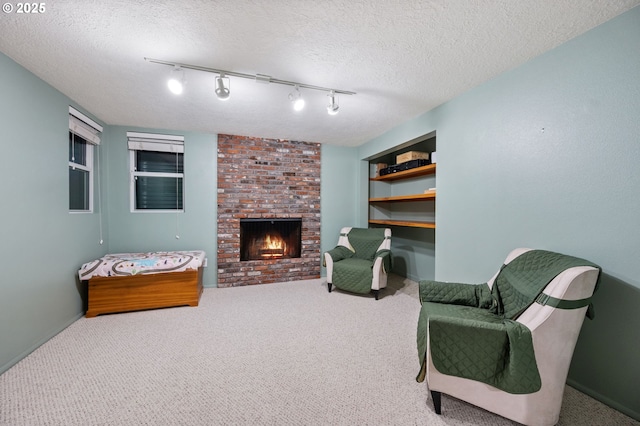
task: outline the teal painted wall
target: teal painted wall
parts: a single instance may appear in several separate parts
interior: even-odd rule
[[[81,316],[83,312],[81,288],[77,279],[77,271],[82,264],[104,254],[107,249],[100,245],[99,214],[70,214],[68,210],[68,106],[78,107],[65,96],[45,83],[4,55],[0,53],[0,129],[0,140],[4,161],[0,172],[3,183],[0,190],[2,200],[0,236],[0,267],[2,274],[0,281],[0,374]]]
[[[213,287],[217,285],[217,135],[132,127],[111,126],[106,130],[107,137],[106,154],[108,163],[105,180],[108,197],[108,218],[109,222],[108,247],[111,253],[126,252],[182,250],[203,250],[207,253],[208,265],[203,274],[203,282],[206,287]],[[137,212],[133,214],[130,210],[129,168],[129,153],[126,134],[129,131],[184,135],[185,192],[184,197],[185,211],[181,213]]]
[[[358,204],[358,198],[353,195],[357,193],[359,182],[358,176],[360,169],[353,166],[358,164],[357,148],[341,147],[322,144],[321,149],[321,254],[336,246],[341,228],[347,226],[361,226],[357,218]],[[326,268],[321,268],[321,275],[326,277]]]
[[[486,281],[499,267],[509,251],[516,247],[544,248],[586,258],[602,266],[605,278],[594,299],[597,319],[584,322],[569,374],[569,384],[640,420],[640,400],[637,389],[640,378],[640,278],[639,173],[640,149],[640,6],[630,11],[559,47],[466,93],[364,145],[360,150],[360,157],[365,158],[418,135],[436,130],[438,152],[435,269],[436,279],[474,283]],[[415,255],[415,263],[430,261],[430,255]]]

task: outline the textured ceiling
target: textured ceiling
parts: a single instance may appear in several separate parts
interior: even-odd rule
[[[46,10],[41,14],[2,13],[0,17],[0,51],[64,93],[107,124],[288,139],[351,146],[359,145],[418,115],[640,4],[640,0],[366,0],[153,0],[57,0],[45,2]],[[213,93],[214,74],[186,70],[187,84],[184,95],[175,96],[165,88],[170,67],[146,62],[147,57],[251,74],[266,74],[275,78],[358,92],[353,96],[340,95],[340,113],[334,117],[326,114],[326,93],[301,89],[308,105],[302,112],[294,113],[286,96],[292,87],[231,78],[231,99],[221,103]]]

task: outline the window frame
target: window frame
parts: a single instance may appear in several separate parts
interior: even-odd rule
[[[68,135],[70,144],[75,144],[77,137],[85,144],[85,165],[68,159],[68,200],[67,207],[70,214],[79,214],[94,213],[94,179],[97,168],[95,162],[97,147],[100,143],[100,135],[104,128],[91,119],[74,108],[69,105],[69,124]],[[88,209],[71,209],[71,187],[70,183],[71,175],[71,171],[76,169],[84,171],[88,173],[88,200],[85,199],[88,205]],[[85,196],[83,193],[82,197],[84,200]]]
[[[71,209],[71,194],[69,191],[69,212],[74,214],[81,213],[93,213],[93,205],[94,191],[93,184],[94,172],[93,167],[94,163],[93,156],[93,145],[87,142],[85,139],[71,131],[69,131],[72,143],[77,142],[74,138],[79,138],[85,146],[85,155],[86,165],[69,160],[68,164],[69,166],[69,172],[76,169],[84,171],[88,173],[88,185],[89,189],[88,200],[88,209]]]
[[[129,153],[129,187],[130,209],[130,213],[184,213],[185,209],[185,192],[184,137],[180,136],[155,134],[132,132],[127,132]],[[181,179],[182,193],[182,208],[166,209],[144,209],[136,208],[136,177],[165,178],[172,178]],[[178,154],[182,154],[182,173],[158,172],[145,172],[136,170],[136,155],[137,151],[164,152],[168,152]]]

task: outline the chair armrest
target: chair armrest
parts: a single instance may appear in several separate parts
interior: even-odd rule
[[[428,318],[429,354],[435,368],[441,373],[482,382],[512,394],[523,394],[537,392],[541,387],[541,378],[537,367],[531,332],[526,326],[515,321],[509,320],[494,322],[456,317],[443,317],[438,315]]]
[[[390,250],[386,249],[383,249],[378,251],[375,256],[376,258],[381,257],[382,259],[383,265],[383,269],[386,273],[390,272],[393,266],[393,258],[392,258]]]
[[[421,303],[426,302],[442,303],[469,306],[483,308],[488,308],[492,306],[493,300],[490,289],[486,283],[478,284],[453,283],[429,280],[423,280],[419,282],[419,297]]]
[[[469,362],[468,358],[477,353],[484,356],[485,350],[478,352],[477,343],[483,343],[482,339],[476,339],[480,335],[488,339],[488,346],[496,345],[497,348],[502,349],[504,344],[507,340],[505,325],[499,322],[480,321],[476,319],[451,316],[442,316],[428,313],[429,305],[424,304],[421,309],[419,317],[417,332],[417,344],[420,363],[420,371],[417,378],[417,382],[421,382],[426,378],[427,358],[436,359],[438,364],[447,363],[453,363],[455,369],[455,364],[459,361]],[[491,357],[497,354],[503,355],[504,351],[499,350],[495,351],[488,351]],[[464,348],[465,352],[461,351],[451,356],[451,351],[458,352],[455,344],[459,344],[458,348]],[[436,368],[440,373],[445,373],[446,369],[440,369],[436,364]],[[426,343],[429,338],[430,344]],[[495,371],[495,368],[489,370]]]
[[[344,259],[352,257],[354,253],[346,247],[342,246],[336,246],[335,248],[324,253],[329,255],[334,262]],[[323,256],[323,266],[326,266],[326,262]]]

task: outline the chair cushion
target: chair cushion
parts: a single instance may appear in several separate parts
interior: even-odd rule
[[[373,277],[373,261],[369,260],[360,259],[353,257],[336,262],[333,269],[332,283],[338,288],[349,291],[359,293],[370,293]]]
[[[385,237],[384,235],[385,229],[383,228],[372,228],[368,229],[364,228],[352,228],[348,235],[349,242],[354,249],[356,258],[373,261],[377,252]]]

